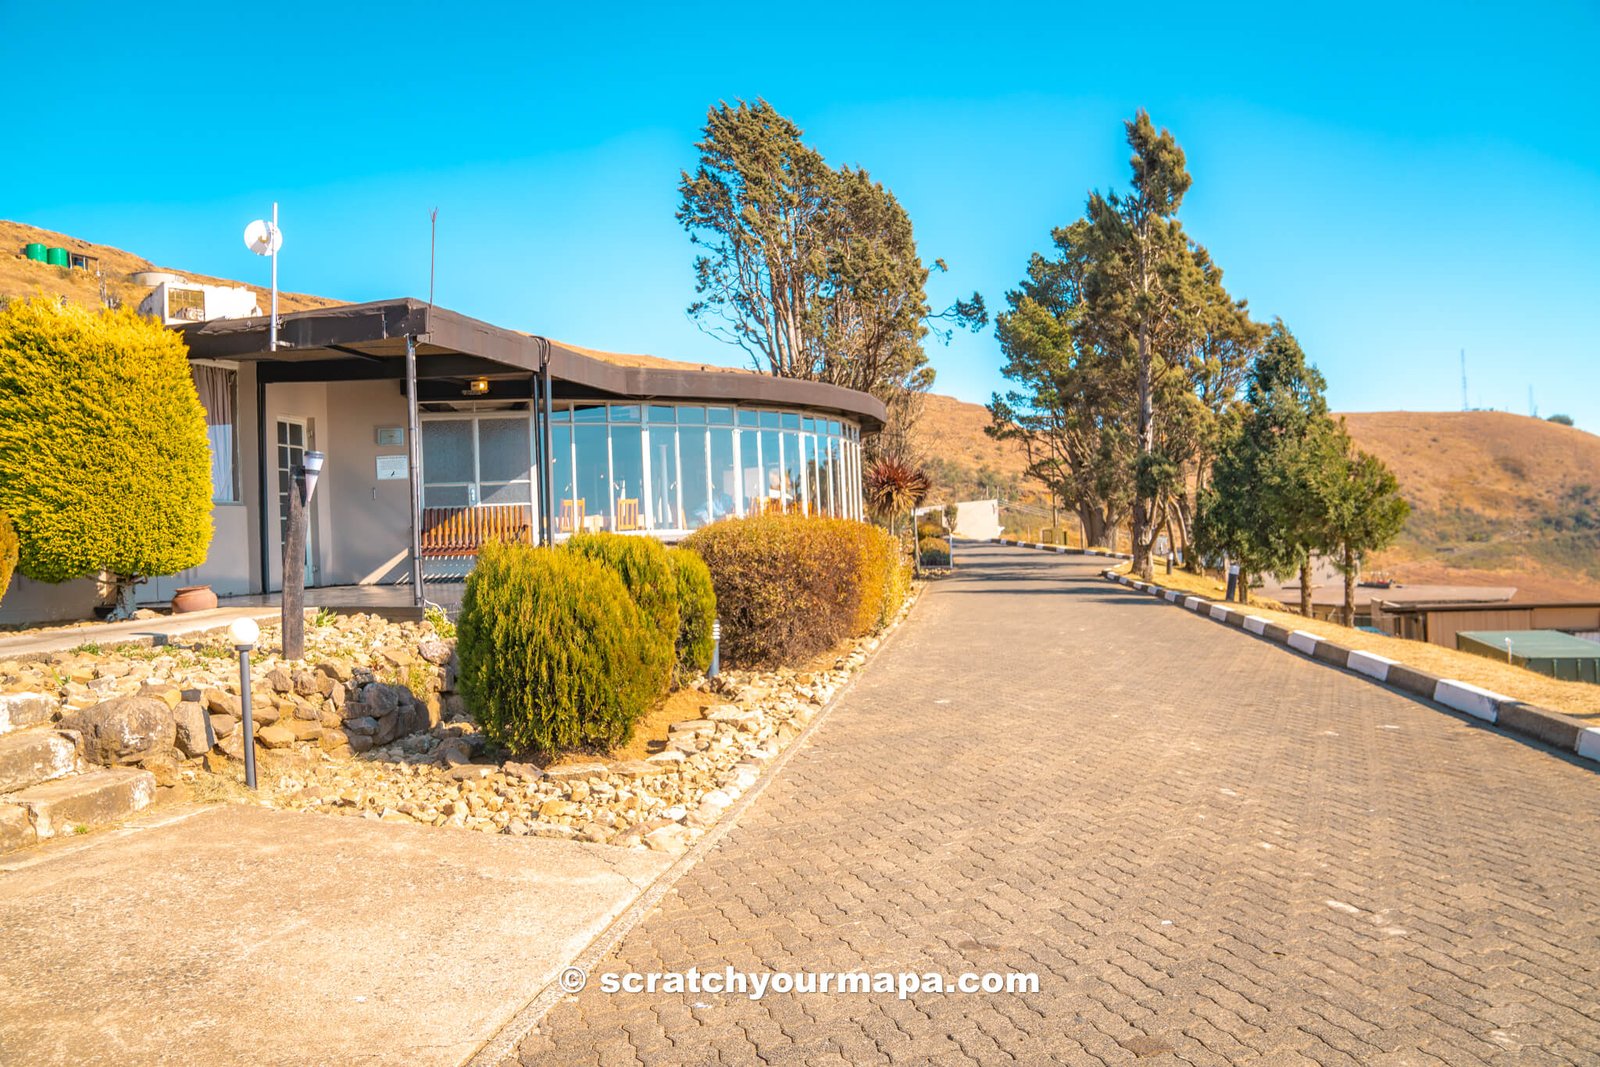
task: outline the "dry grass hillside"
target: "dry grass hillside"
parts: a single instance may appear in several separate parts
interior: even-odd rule
[[[65,295],[69,300],[93,306],[100,305],[102,279],[108,296],[134,307],[150,292],[150,288],[132,283],[131,274],[144,270],[167,270],[199,283],[219,285],[243,285],[255,291],[263,308],[271,301],[269,291],[260,286],[198,274],[180,268],[162,267],[126,251],[12,221],[0,220],[0,298],[29,296],[41,291],[50,295]],[[29,260],[23,255],[26,244],[36,242],[99,258],[100,278],[91,271],[70,269]],[[280,291],[280,310],[286,312],[333,306],[343,302],[314,296]],[[249,254],[240,244],[241,256]]]

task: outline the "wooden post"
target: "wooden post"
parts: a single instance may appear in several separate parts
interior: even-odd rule
[[[282,579],[282,652],[285,659],[301,659],[304,654],[304,593],[307,514],[304,498],[305,474],[303,466],[297,465],[292,469],[289,496],[288,528],[285,540]]]

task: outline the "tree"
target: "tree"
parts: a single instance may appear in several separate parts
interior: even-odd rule
[[[1283,577],[1298,570],[1301,581],[1301,612],[1311,614],[1310,555],[1319,542],[1326,510],[1326,479],[1318,475],[1327,465],[1335,427],[1328,417],[1322,375],[1307,362],[1302,348],[1281,320],[1276,320],[1253,366],[1246,393],[1247,408],[1229,421],[1222,450],[1213,464],[1211,485],[1204,491],[1197,540],[1203,552],[1229,555],[1241,564],[1241,588],[1247,592],[1250,574],[1269,571]]]
[[[1168,130],[1158,131],[1142,108],[1126,126],[1133,176],[1130,194],[1090,194],[1086,235],[1090,267],[1084,278],[1090,313],[1082,320],[1099,346],[1132,360],[1135,398],[1135,490],[1133,500],[1133,570],[1145,579],[1152,577],[1151,548],[1161,524],[1157,501],[1173,478],[1175,463],[1157,451],[1156,398],[1163,377],[1182,361],[1180,353],[1191,330],[1203,277],[1176,214],[1191,183],[1183,152]]]
[[[103,573],[114,579],[119,607],[126,609],[136,578],[175,573],[203,562],[211,536],[212,485],[205,417],[190,374],[185,348],[178,335],[128,309],[96,312],[38,297],[14,302],[0,312],[0,510],[10,515],[20,540],[19,571],[36,581],[57,582]]]
[[[1569,427],[1574,425],[1574,421],[1571,416],[1564,414],[1553,414],[1547,417],[1548,422]]]
[[[1328,554],[1344,578],[1344,625],[1354,626],[1356,580],[1368,556],[1389,546],[1400,534],[1411,508],[1400,495],[1397,479],[1380,458],[1356,448],[1341,421],[1330,436],[1335,443],[1334,460],[1322,470],[1323,491],[1318,495],[1326,503],[1318,538],[1318,549]]]
[[[874,449],[915,461],[909,431],[921,409],[917,401],[933,382],[923,340],[935,330],[946,341],[955,325],[978,329],[988,320],[979,294],[936,314],[930,310],[925,287],[932,270],[945,270],[942,260],[925,265],[918,252],[909,215],[891,192],[861,168],[833,169],[801,139],[802,131],[764,101],[712,107],[698,148],[701,158],[696,173],[681,175],[678,220],[705,251],[695,260],[697,299],[688,312],[708,333],[742,347],[756,365],[777,376],[815,380],[873,393],[889,406],[889,424]]]
[[[3,599],[19,558],[19,544],[14,527],[10,520],[4,513],[0,511],[0,599]]]

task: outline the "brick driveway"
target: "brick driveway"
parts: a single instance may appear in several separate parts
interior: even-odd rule
[[[725,839],[631,932],[598,971],[742,970],[1037,971],[1037,995],[773,995],[756,1003],[736,996],[601,993],[597,982],[555,1008],[521,1046],[522,1063],[754,1063],[1527,1064],[1600,1062],[1600,775],[1580,765],[1098,579],[1090,562],[995,546],[967,550],[961,576],[937,584],[889,647]]]

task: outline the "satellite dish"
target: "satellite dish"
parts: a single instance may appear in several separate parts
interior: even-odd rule
[[[243,237],[246,247],[258,255],[275,255],[282,245],[282,231],[273,224],[263,220],[252,221],[246,228]]]

